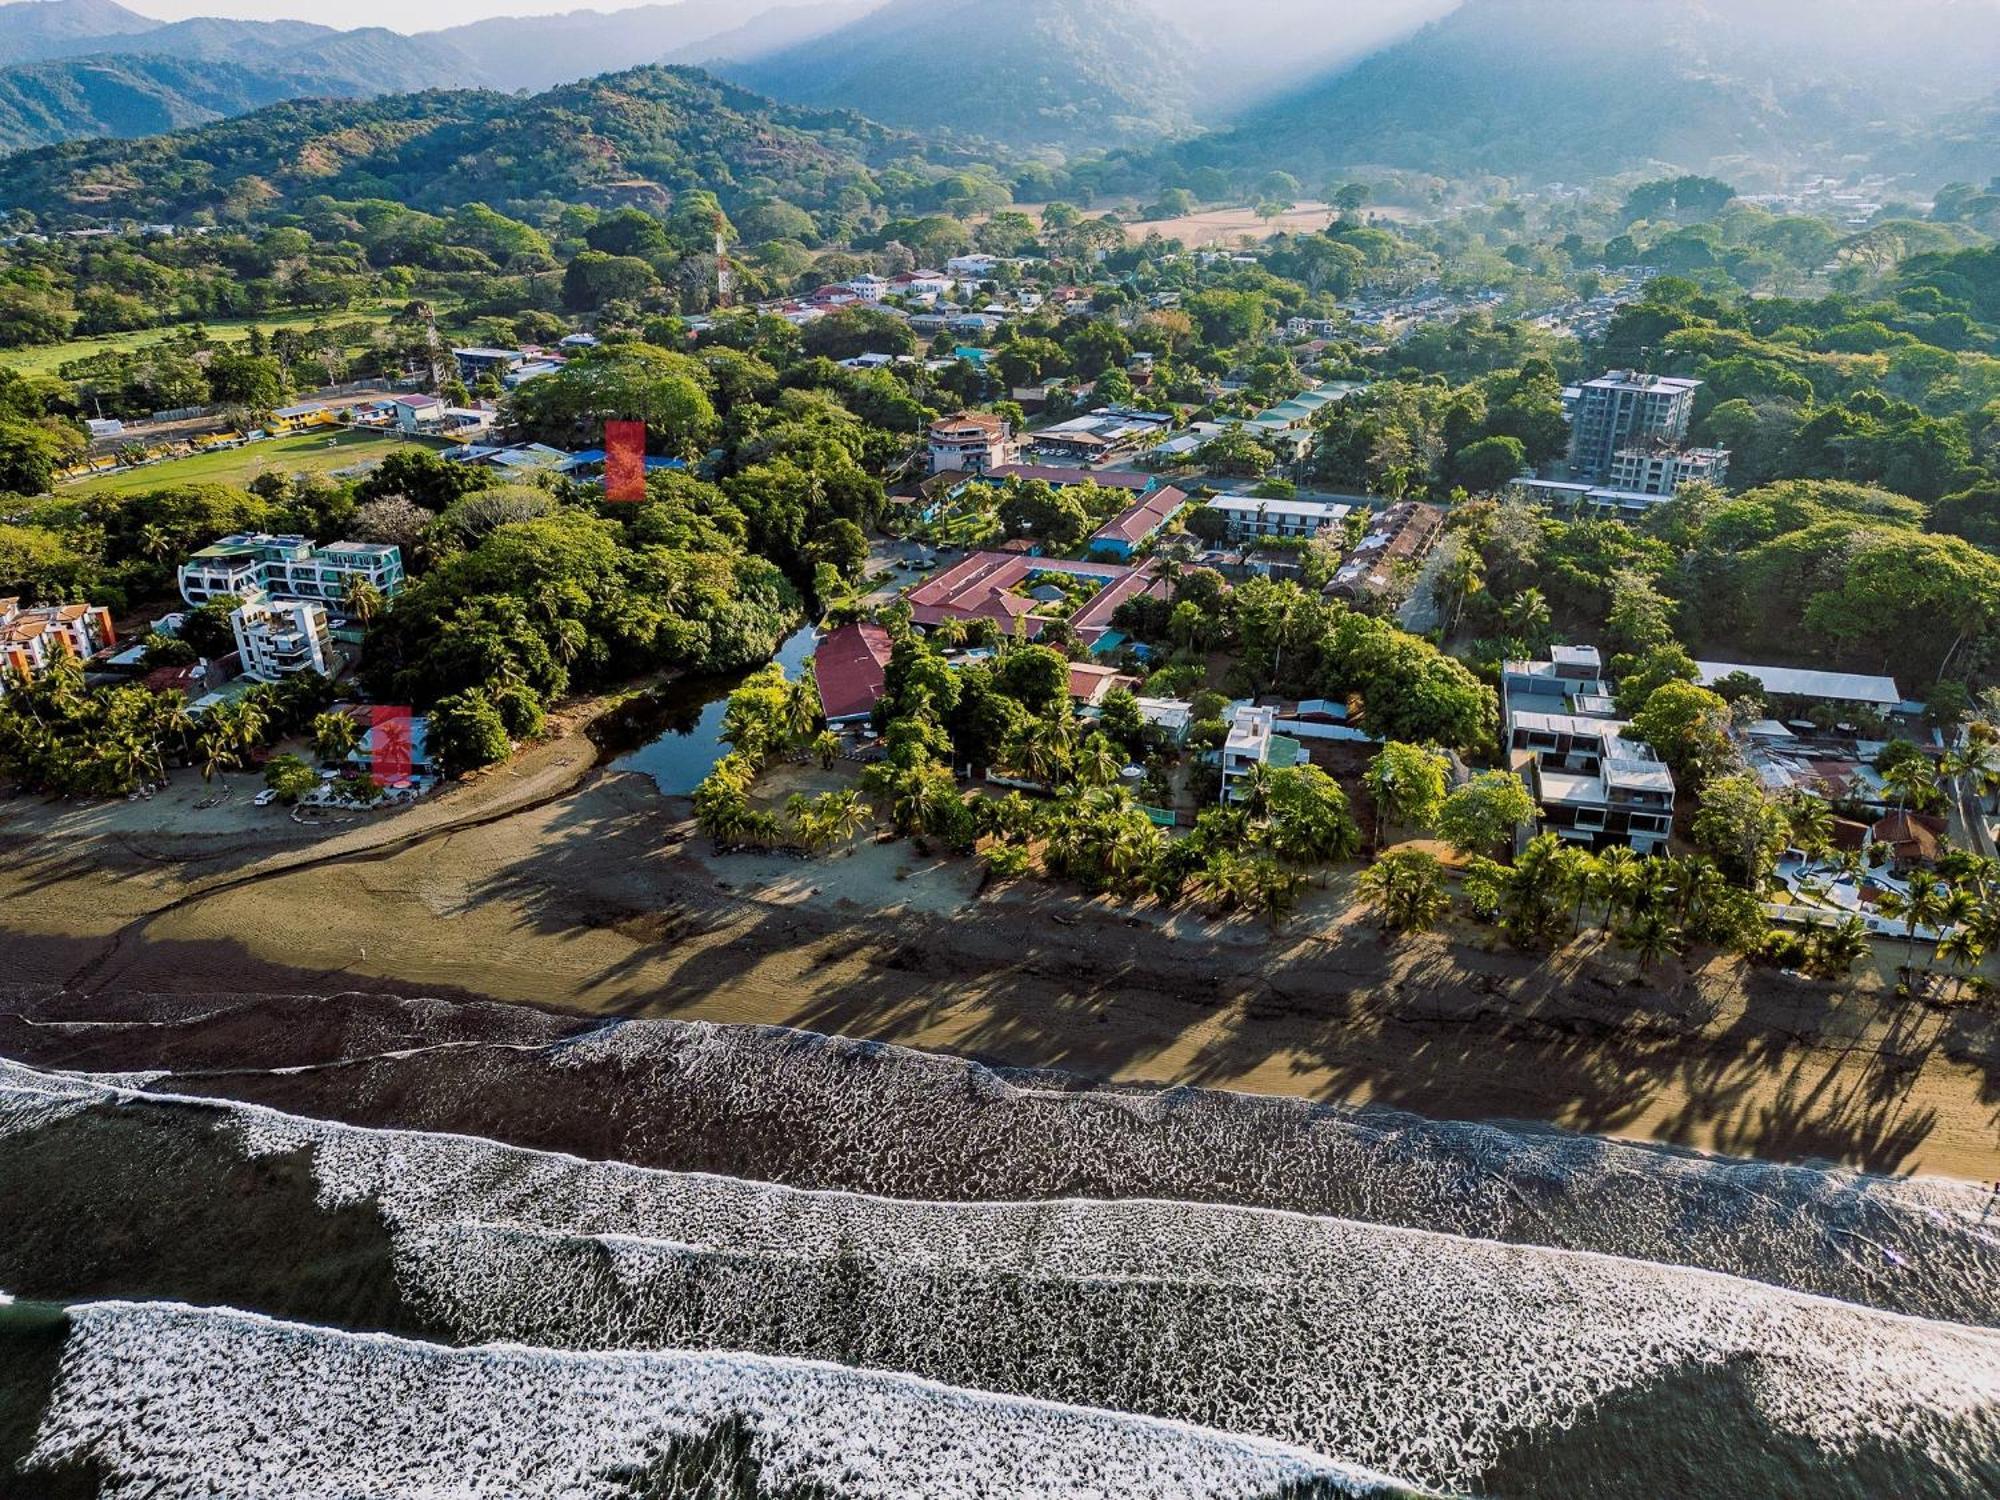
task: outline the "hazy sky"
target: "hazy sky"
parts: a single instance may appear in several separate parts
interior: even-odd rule
[[[304,19],[340,28],[380,26],[406,32],[428,31],[498,16],[562,13],[580,9],[614,12],[654,0],[121,0],[129,9],[167,21],[197,16],[221,16],[239,19]],[[1403,25],[1413,25],[1451,9],[1459,0],[1246,0],[1239,0],[1232,15],[1234,24],[1285,33],[1295,47],[1302,35],[1313,36],[1323,46],[1350,30],[1361,43],[1376,43]],[[1186,24],[1196,36],[1214,18],[1213,0],[1143,0]],[[746,15],[766,6],[743,0]],[[819,0],[783,0],[791,4],[813,4]]]
[[[379,26],[406,32],[428,31],[502,15],[552,14],[578,10],[617,11],[649,0],[420,0],[266,0],[121,0],[129,10],[168,21],[198,16],[214,16],[248,20],[303,19],[343,29]]]

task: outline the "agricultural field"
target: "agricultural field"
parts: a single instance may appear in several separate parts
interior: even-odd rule
[[[61,487],[63,497],[134,494],[178,484],[217,483],[242,486],[267,471],[324,473],[375,460],[404,445],[414,443],[440,450],[451,445],[441,441],[375,432],[348,431],[329,436],[323,433],[300,434],[109,473]]]

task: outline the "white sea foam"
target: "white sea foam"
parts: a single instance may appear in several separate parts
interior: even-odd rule
[[[1391,1482],[1297,1449],[1161,1422],[965,1392],[901,1376],[735,1354],[667,1352],[586,1355],[512,1348],[452,1350],[380,1336],[342,1334],[240,1314],[156,1304],[102,1303],[75,1308],[55,1392],[28,1463],[35,1468],[92,1460],[109,1472],[102,1500],[332,1500],[391,1495],[440,1500],[624,1500],[632,1477],[680,1445],[743,1423],[764,1496],[816,1485],[832,1500],[1123,1500],[1235,1500],[1382,1493]]]
[[[307,1151],[325,1205],[376,1204],[390,1230],[405,1300],[458,1338],[577,1345],[707,1346],[839,1359],[972,1387],[1178,1419],[1293,1443],[1438,1487],[1465,1487],[1521,1438],[1569,1426],[1606,1399],[1705,1371],[1747,1373],[1756,1418],[1768,1429],[1837,1456],[1874,1441],[1922,1452],[1970,1494],[2000,1448],[2000,1333],[1882,1313],[1703,1271],[1280,1212],[1154,1201],[993,1204],[906,1202],[587,1162],[468,1138],[361,1129],[202,1100],[236,1148],[256,1154]],[[119,1094],[129,1115],[150,1097]]]
[[[603,1118],[576,1131],[591,1153],[803,1186],[929,1199],[1157,1198],[1273,1208],[1712,1269],[1893,1311],[2000,1327],[2000,1206],[1985,1187],[1717,1158],[1549,1130],[1431,1121],[1413,1115],[1185,1088],[1157,1091],[1050,1087],[962,1060],[793,1031],[637,1020],[548,1045],[412,1047],[339,1069],[341,1099],[373,1099],[409,1125],[453,1129],[462,1117],[504,1134],[510,1121],[488,1101],[538,1089],[603,1101]],[[531,1136],[545,1117],[533,1108],[522,1113]]]

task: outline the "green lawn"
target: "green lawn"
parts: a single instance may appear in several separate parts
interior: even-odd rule
[[[437,450],[452,446],[442,441],[370,432],[343,432],[330,436],[324,432],[270,440],[112,473],[60,487],[59,495],[65,499],[90,494],[133,494],[186,483],[219,483],[241,486],[266,471],[325,473],[381,457],[411,442]]]
[[[159,342],[188,324],[79,338],[55,345],[0,351],[0,366],[28,374],[57,375],[61,366],[73,360],[109,351],[129,351]],[[387,323],[406,303],[384,300],[330,313],[284,313],[253,319],[212,321],[203,325],[212,336],[224,342],[241,342],[253,326],[270,334],[286,328],[305,330],[320,322],[332,326],[364,321],[378,325]]]

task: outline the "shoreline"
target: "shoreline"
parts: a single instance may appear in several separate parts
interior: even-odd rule
[[[0,913],[16,987],[169,994],[373,992],[524,1003],[567,1014],[657,1017],[780,1026],[947,1053],[1001,1067],[1160,1089],[1183,1086],[1402,1110],[1433,1119],[1557,1129],[1725,1156],[1991,1183],[2000,1173],[2000,1018],[1985,1010],[1930,1011],[1863,979],[1836,989],[1724,963],[1641,976],[1627,956],[1589,943],[1552,959],[1514,953],[1475,928],[1388,945],[1349,908],[1350,873],[1335,874],[1280,933],[1180,912],[1131,911],[1032,883],[987,890],[973,862],[921,857],[908,844],[868,842],[829,859],[709,854],[686,810],[642,775],[611,770],[571,713],[561,733],[486,777],[388,821],[300,847],[293,828],[211,837],[103,827],[112,808],[11,803],[0,835]]]

